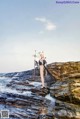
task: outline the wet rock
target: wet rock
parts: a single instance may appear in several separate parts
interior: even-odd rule
[[[62,81],[58,81],[54,84],[52,86],[50,89],[50,92],[52,96],[56,97],[56,98],[61,100],[66,101],[77,104],[80,104],[80,95],[79,94],[80,88],[79,84],[80,86],[80,81],[77,77],[77,79],[74,79],[70,80],[72,79],[68,80],[69,79]]]
[[[9,78],[8,79],[9,80],[6,84],[7,79],[6,78],[5,81],[5,85],[1,85],[0,84],[1,88],[5,88],[7,90],[0,90],[0,109],[4,109],[2,110],[8,109],[10,114],[10,119],[79,119],[80,115],[80,97],[79,93],[80,89],[80,74],[79,76],[80,70],[80,63],[78,62],[69,62],[65,63],[55,63],[48,65],[48,71],[49,71],[47,76],[45,76],[46,81],[49,87],[41,88],[41,82],[39,74],[39,69],[36,69],[35,76],[32,74],[34,74],[34,70],[25,71],[21,72],[10,73],[3,75]],[[54,97],[60,100],[55,100],[55,105],[53,100],[52,102],[51,100],[46,98],[46,95],[49,94],[49,91],[51,96]],[[50,74],[51,72],[51,76]],[[9,79],[10,77],[10,81]]]
[[[34,95],[29,96],[23,95],[14,94],[10,93],[12,94],[8,93],[4,94],[6,93],[3,94],[5,95],[2,94],[3,97],[4,95],[3,99],[4,100],[0,100],[0,103],[4,105],[5,104],[6,105],[4,109],[6,108],[7,109],[10,111],[10,116],[11,118],[15,118],[16,119],[16,118],[23,119],[21,118],[26,119],[26,118],[35,119],[33,118],[37,119],[41,111],[41,107],[44,107],[42,106],[46,107],[47,105],[45,103],[45,98],[40,96]],[[7,98],[4,98],[5,96]],[[15,111],[14,109],[15,107]]]
[[[54,112],[55,117],[56,117],[60,119],[79,119],[80,115],[80,106],[69,103],[64,102],[57,100],[56,99],[56,104]]]
[[[32,92],[37,94],[38,95],[44,96],[48,94],[49,92],[50,91],[46,88],[41,88],[43,89],[38,88],[34,88],[30,90],[32,91]]]
[[[5,77],[10,77],[11,78],[17,74],[17,72],[13,72],[11,73],[7,73],[6,72]]]
[[[67,102],[68,102],[65,107],[64,103],[63,104],[64,106],[59,105],[55,106],[55,116],[60,119],[79,119],[80,115],[80,92],[79,94],[80,90],[80,62],[57,62],[55,63],[50,64],[46,67],[48,67],[48,71],[50,72],[53,77],[54,78],[56,79],[55,83],[51,85],[50,90],[50,94],[57,99],[62,100],[60,101]]]
[[[21,81],[17,80],[18,81],[14,80],[13,80],[8,84],[6,86],[13,89],[15,88],[18,92],[22,91],[23,92],[27,91],[31,91],[31,92],[36,94],[39,95],[46,96],[44,95],[48,94],[49,90],[46,86],[46,88],[41,88],[41,83],[40,86],[37,86],[34,81],[30,80],[32,79],[25,80],[27,79],[23,80],[19,80]],[[35,81],[38,81],[36,82],[37,84],[39,80],[40,83],[40,77],[35,76]],[[35,85],[34,86],[34,84],[35,84]],[[38,85],[39,85],[39,84],[38,83]]]
[[[54,116],[55,115],[49,114],[45,115],[41,115],[37,118],[40,119],[55,119]]]

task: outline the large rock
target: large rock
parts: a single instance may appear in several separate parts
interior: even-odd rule
[[[45,114],[47,114],[48,106],[49,105],[51,101],[45,98],[45,96],[49,93],[49,89],[47,88],[41,88],[41,84],[40,77],[38,76],[33,77],[33,74],[32,76],[31,72],[26,71],[24,72],[10,73],[4,75],[6,76],[2,77],[1,75],[0,80],[0,110],[7,110],[9,111],[9,115],[10,119],[42,119],[44,115],[45,117],[45,119],[55,117],[52,115],[53,116],[47,115]],[[44,111],[45,109],[46,111],[46,112]],[[1,115],[1,111],[0,113]]]
[[[80,90],[80,79],[78,79],[74,80],[76,79],[72,80],[72,82],[70,82],[67,80],[65,80],[61,82],[62,81],[57,81],[56,83],[51,86],[53,87],[50,87],[50,91],[51,95],[60,100],[66,101],[69,102],[76,104],[79,104],[80,106],[80,92],[79,94]]]
[[[48,70],[52,75],[54,77],[57,79],[61,79],[61,80],[67,77],[76,77],[74,78],[80,77],[80,62],[54,62],[56,63],[52,63],[48,65],[47,66]]]
[[[51,91],[51,95],[52,95],[59,99],[69,101],[73,103],[80,104],[80,62],[67,62],[63,63],[65,62],[56,63],[58,62],[50,64],[47,66],[48,70],[51,74],[56,80],[55,85],[54,83],[50,89],[51,89],[50,93]]]
[[[80,119],[80,106],[69,103],[57,100],[56,99],[56,104],[54,112],[55,117],[57,117],[57,119]]]
[[[78,104],[79,102],[79,98],[78,100],[79,94],[78,90],[79,88],[79,72],[73,73],[69,75],[62,75],[59,77],[58,73],[58,69],[56,75],[52,75],[54,74],[48,69],[49,70],[48,74],[45,78],[48,85],[48,89],[47,87],[42,89],[41,86],[41,82],[38,69],[37,68],[35,72],[36,76],[34,75],[34,71],[35,70],[12,73],[5,74],[6,78],[3,77],[4,81],[0,80],[5,83],[5,85],[1,85],[2,89],[0,89],[0,109],[3,110],[7,109],[10,113],[10,119],[79,119],[80,115],[80,105],[75,105]],[[61,101],[55,100],[55,105],[54,107],[54,102],[48,96],[46,99],[46,94],[50,93],[49,92],[49,90],[51,95],[56,97],[58,99],[64,101]],[[2,90],[3,88],[4,86],[6,90]],[[57,65],[56,64],[54,69],[56,69]],[[76,104],[72,104],[72,101],[73,101],[73,103],[77,103]],[[55,84],[54,85],[55,78],[56,80]],[[59,63],[55,63],[58,64],[59,66]],[[51,68],[51,65],[47,65],[50,66]],[[74,98],[76,100],[73,100]],[[64,64],[66,63],[61,63]],[[68,102],[63,102],[66,101]],[[51,72],[51,76],[50,74]],[[50,91],[49,89],[50,87]],[[56,73],[56,70],[55,71]]]

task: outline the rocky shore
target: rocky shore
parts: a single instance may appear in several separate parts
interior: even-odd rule
[[[57,63],[52,63],[47,65],[48,76],[45,76],[45,80],[46,88],[41,88],[41,85],[39,73],[39,69],[36,68],[35,73],[36,74],[34,77],[34,70],[25,71],[21,72],[16,72],[4,74],[0,74],[0,110],[9,110],[9,119],[80,119],[80,76],[80,62],[55,62]]]
[[[80,62],[59,62],[57,63],[58,62],[50,64],[46,67],[48,67],[48,70],[50,73],[55,79],[55,83],[51,85],[50,90],[50,92],[51,96],[55,97],[57,100],[61,101],[60,104],[63,108],[58,112],[62,112],[63,113],[63,117],[60,113],[62,119],[66,117],[68,118],[66,119],[70,118],[74,118],[75,119],[79,118],[80,119]]]

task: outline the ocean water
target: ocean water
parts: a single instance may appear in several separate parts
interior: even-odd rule
[[[13,79],[9,78],[8,78],[4,76],[2,77],[0,77],[0,91],[1,93],[10,92],[12,90],[9,88],[5,86]]]
[[[6,92],[11,93],[17,94],[21,95],[19,94],[24,95],[26,95],[31,96],[32,94],[32,92],[30,91],[23,91],[23,92],[19,90],[16,90],[16,88],[13,89],[13,88],[5,86],[10,83],[9,82],[13,80],[13,78],[10,78],[3,76],[4,77],[0,76],[0,93],[8,93]],[[37,82],[30,82],[31,85],[35,87],[37,87],[41,85],[41,83]],[[25,89],[31,89],[31,87],[28,87],[26,86],[27,87],[23,86],[19,85],[18,88],[23,89],[25,87]]]
[[[0,77],[0,93],[8,93],[6,92],[11,93],[22,95],[26,95],[31,96],[32,94],[31,90],[30,92],[31,87],[27,87],[26,85],[25,89],[29,89],[29,91],[27,90],[28,91],[23,91],[23,92],[19,90],[16,90],[16,88],[13,89],[13,88],[5,86],[10,83],[11,80],[12,82],[13,78],[9,78],[4,76],[2,77]],[[30,80],[29,84],[33,86],[32,89],[34,87],[38,87],[36,88],[41,87],[41,82],[35,82],[37,81],[33,82],[34,81],[31,82]],[[51,101],[51,105],[55,106],[55,99],[50,96],[50,94],[47,94],[45,97],[45,98],[50,100]],[[17,85],[18,88],[22,89],[25,87],[20,85],[20,86]]]
[[[0,77],[0,90],[3,88],[1,87],[5,87],[11,80],[11,78],[7,78],[3,76],[4,77]]]

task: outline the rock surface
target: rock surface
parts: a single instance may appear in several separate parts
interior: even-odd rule
[[[66,78],[66,77],[75,78],[80,78],[80,62],[54,62],[56,63],[52,63],[48,65],[47,66],[48,70],[52,75],[54,77],[57,79],[62,80]]]
[[[50,90],[50,94],[57,99],[68,103],[71,105],[72,103],[74,106],[74,110],[77,112],[76,110],[78,110],[79,113],[78,113],[80,116],[80,62],[64,62],[66,63],[62,62],[57,62],[55,63],[50,64],[46,67],[48,67],[48,70],[51,74],[56,80],[54,84],[51,85]],[[75,108],[76,107],[78,108]]]
[[[31,71],[19,72],[12,73],[8,73],[3,75],[1,75],[0,80],[0,110],[9,110],[9,118],[12,119],[40,119],[44,118],[46,119],[51,118],[49,119],[54,118],[54,115],[48,115],[48,111],[49,105],[51,101],[48,99],[44,97],[49,93],[49,89],[47,88],[41,88],[41,85],[40,76],[37,75],[39,73],[37,73],[35,77],[33,75],[32,69]]]
[[[16,72],[4,74],[0,74],[0,110],[9,110],[9,115],[10,119],[80,119],[80,96],[79,92],[80,84],[80,79],[79,75],[80,67],[79,67],[80,62],[69,62],[65,63],[56,63],[50,64],[47,66],[50,73],[46,76],[45,77],[46,82],[48,87],[42,89],[41,87],[41,83],[39,74],[39,70],[37,68],[35,72],[36,76],[33,75],[34,71],[34,70],[25,71],[21,72]],[[71,67],[73,66],[77,66],[71,71]],[[55,97],[56,100],[54,100],[54,98],[51,97]],[[66,70],[65,66],[66,67],[68,68]],[[65,68],[61,68],[62,67],[63,67]],[[69,71],[68,69],[69,66]],[[52,73],[55,72],[57,73]],[[68,73],[63,73],[66,72]],[[75,68],[75,72],[74,70]]]

